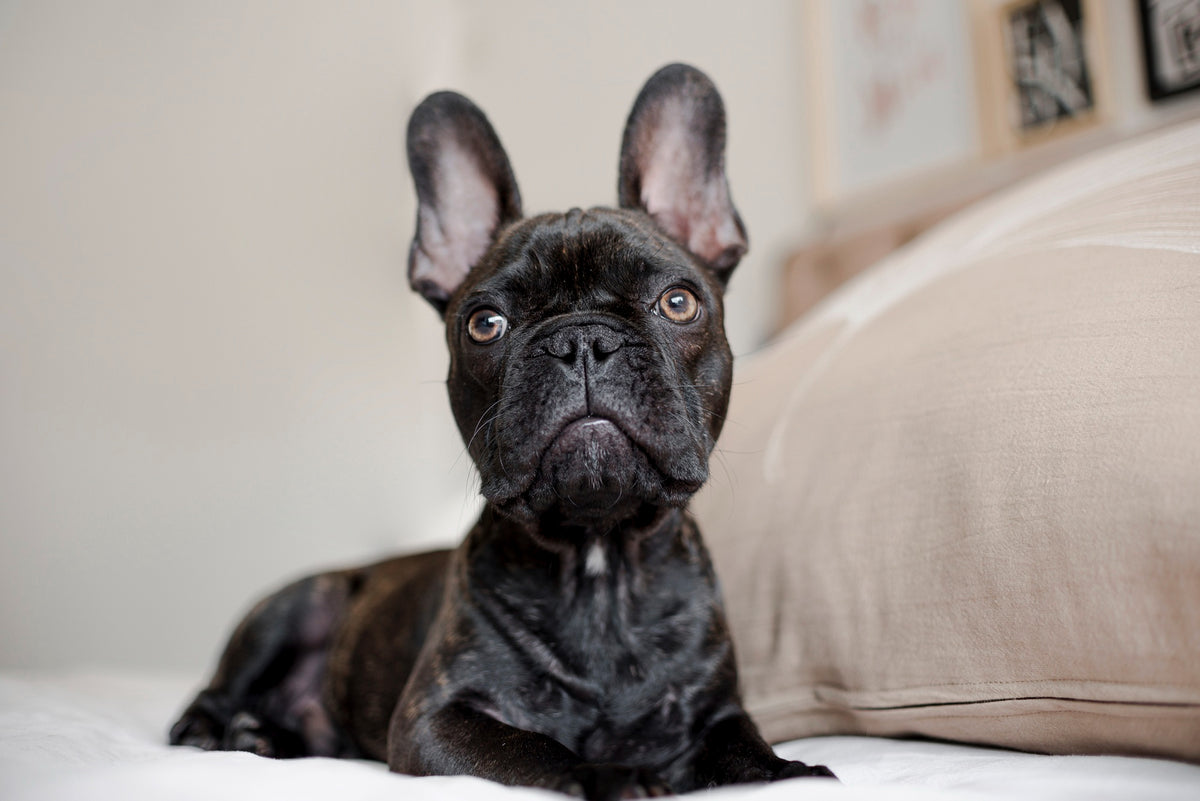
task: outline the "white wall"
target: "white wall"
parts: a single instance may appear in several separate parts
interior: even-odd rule
[[[773,326],[776,310],[777,267],[797,238],[808,207],[803,97],[800,7],[792,2],[697,3],[693,1],[548,2],[544,0],[511,0],[497,3],[475,2],[466,18],[465,43],[458,85],[485,108],[509,151],[529,212],[615,202],[618,153],[623,124],[637,90],[655,69],[672,60],[693,63],[711,74],[726,102],[729,130],[728,166],[734,199],[750,231],[750,252],[732,283],[728,328],[736,352],[750,351]]]
[[[709,71],[725,94],[730,118],[730,170],[734,194],[751,231],[752,252],[735,281],[729,320],[737,351],[750,349],[775,316],[774,267],[805,214],[799,14],[787,0],[764,0],[721,7],[684,2],[331,3],[312,1],[188,3],[123,0],[95,3],[8,0],[0,15],[0,666],[123,665],[199,669],[210,663],[235,616],[262,590],[308,569],[456,539],[474,515],[474,483],[446,408],[442,335],[434,314],[406,289],[403,268],[414,208],[400,140],[409,108],[427,91],[451,85],[469,94],[487,110],[511,153],[529,212],[613,201],[620,126],[640,83],[662,62],[685,59]]]

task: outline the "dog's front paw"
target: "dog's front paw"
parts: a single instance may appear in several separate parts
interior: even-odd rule
[[[769,781],[778,781],[786,779],[802,777],[820,777],[838,779],[828,767],[821,765],[811,765],[798,761],[782,761]]]
[[[247,711],[241,711],[233,716],[226,730],[222,750],[243,751],[271,758],[292,758],[305,755],[305,749],[299,737],[293,733],[272,724],[269,721]]]
[[[557,788],[564,793],[592,801],[617,801],[625,799],[664,797],[672,794],[671,788],[663,781],[649,772],[638,768],[609,764],[589,764],[579,765],[567,775]]]
[[[306,755],[304,744],[298,735],[275,725],[255,714],[245,710],[229,713],[227,704],[202,697],[190,706],[172,728],[169,735],[171,745],[184,745],[198,747],[205,750],[244,751],[266,757],[285,758]]]
[[[198,747],[204,750],[218,750],[221,746],[225,728],[215,716],[193,704],[173,726],[169,734],[169,743],[173,745],[182,745]]]

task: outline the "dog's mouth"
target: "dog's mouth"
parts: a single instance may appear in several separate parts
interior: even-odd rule
[[[585,417],[568,423],[550,443],[541,457],[539,473],[563,501],[580,508],[598,511],[620,502],[620,497],[627,489],[631,475],[637,472],[643,459],[631,440],[614,421],[601,417]]]
[[[588,415],[569,421],[548,441],[526,486],[507,498],[492,498],[501,509],[516,517],[542,517],[549,513],[562,520],[593,524],[624,519],[640,514],[646,506],[682,506],[700,488],[707,473],[675,477],[661,466],[618,421],[605,417]]]
[[[575,449],[581,448],[588,453],[589,458],[600,456],[600,452],[608,448],[632,447],[632,443],[630,438],[615,421],[606,417],[589,415],[568,422],[552,440],[543,456],[543,462],[548,457],[568,453]]]

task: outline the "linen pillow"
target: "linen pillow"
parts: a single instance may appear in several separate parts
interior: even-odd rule
[[[861,277],[773,345],[738,366],[733,399],[709,484],[694,505],[723,584],[749,708],[770,740],[834,733],[918,735],[1046,752],[1152,754],[1200,761],[1200,125],[1192,124],[1084,160],[969,211]]]

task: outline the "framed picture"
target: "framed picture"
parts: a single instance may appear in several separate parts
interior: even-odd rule
[[[1139,0],[1145,71],[1149,96],[1155,100],[1200,90],[1200,0]]]
[[[855,198],[967,161],[979,153],[975,115],[969,17],[962,0],[816,0],[806,4],[806,52],[809,62],[812,132],[812,160],[817,201],[825,206],[844,206]]]
[[[1102,4],[1093,0],[1007,0],[1003,2],[978,1],[975,6],[976,49],[979,56],[981,128],[988,151],[1005,151],[1069,134],[1094,124],[1107,114],[1109,104],[1104,42],[1105,34]]]

